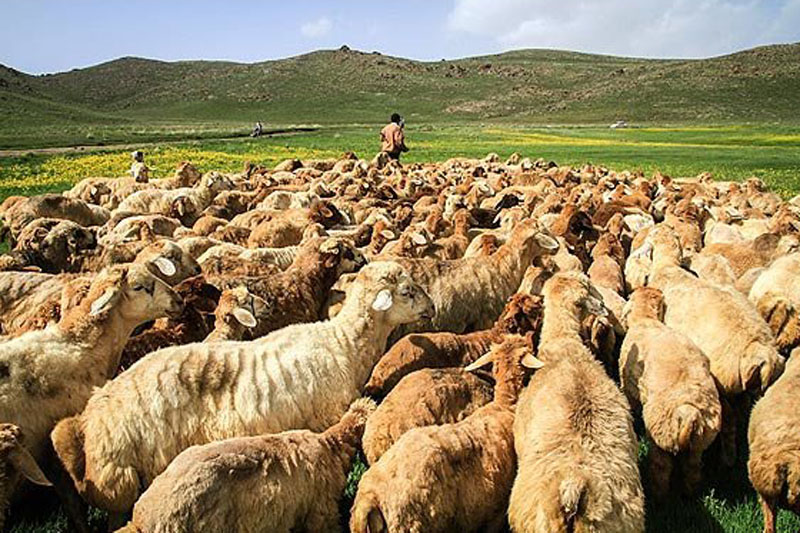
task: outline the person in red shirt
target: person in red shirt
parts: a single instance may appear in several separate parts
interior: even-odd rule
[[[404,130],[401,117],[398,113],[393,113],[390,119],[390,123],[382,129],[380,135],[382,143],[381,150],[389,155],[390,159],[399,161],[400,153],[409,151],[405,144]]]

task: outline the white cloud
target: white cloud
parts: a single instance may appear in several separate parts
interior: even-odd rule
[[[323,17],[316,20],[303,24],[300,29],[301,34],[309,38],[318,38],[326,36],[332,30],[333,24],[331,20],[326,17]]]
[[[456,0],[447,22],[448,29],[456,33],[464,32],[493,39],[502,48],[554,48],[634,56],[682,57],[699,57],[717,55],[762,44],[800,41],[800,0],[575,0]]]

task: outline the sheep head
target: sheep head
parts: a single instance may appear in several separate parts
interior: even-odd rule
[[[353,290],[359,290],[369,303],[370,314],[379,316],[389,325],[393,326],[433,318],[435,311],[433,302],[428,294],[415,282],[411,278],[402,266],[394,262],[376,262],[368,265],[362,269],[356,279]]]
[[[230,331],[226,337],[232,340],[237,339],[253,338],[253,332],[260,322],[270,315],[271,308],[263,299],[251,293],[245,287],[241,286],[232,289],[224,290],[219,299],[219,304],[215,312],[215,330],[224,328]]]
[[[523,254],[533,256],[545,254],[550,255],[555,254],[559,248],[559,243],[555,238],[539,230],[536,220],[530,218],[522,221],[515,226],[508,242],[512,250],[523,250]]]
[[[331,269],[335,268],[337,277],[345,273],[355,272],[366,264],[366,260],[363,254],[351,243],[345,240],[330,238],[323,241],[319,246],[319,252],[322,257],[322,264],[327,268]]]
[[[590,315],[604,317],[608,315],[608,311],[604,305],[602,296],[591,283],[586,275],[580,272],[571,271],[557,273],[546,282],[542,290],[545,301],[545,306],[555,304],[568,310],[572,316],[582,322]]]
[[[136,257],[134,263],[145,265],[152,274],[172,286],[201,273],[201,268],[197,261],[176,244],[170,241],[157,241],[143,249]]]
[[[663,295],[660,290],[650,287],[640,287],[634,291],[629,300],[624,307],[621,321],[626,325],[632,316],[634,319],[645,318],[659,321],[663,321],[664,311],[664,304]]]
[[[127,322],[134,326],[167,315],[175,316],[182,311],[183,303],[180,297],[165,283],[156,277],[143,265],[132,264],[109,267],[100,272],[93,281],[88,293],[76,311],[93,316],[105,316],[114,310]]]

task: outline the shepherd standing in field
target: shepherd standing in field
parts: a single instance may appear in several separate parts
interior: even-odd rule
[[[401,152],[409,151],[405,144],[405,139],[402,119],[398,113],[391,114],[390,123],[383,128],[380,133],[382,144],[381,150],[387,154],[391,160],[399,161]]]

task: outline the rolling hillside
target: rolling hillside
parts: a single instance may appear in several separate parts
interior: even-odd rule
[[[281,124],[313,123],[328,124],[381,122],[395,108],[415,123],[489,121],[524,124],[559,123],[605,123],[621,118],[640,123],[800,122],[797,109],[800,98],[800,43],[764,47],[715,58],[699,60],[648,60],[542,50],[522,50],[497,55],[449,61],[421,62],[350,50],[319,51],[287,59],[250,64],[203,61],[166,62],[135,58],[123,58],[95,66],[63,73],[31,76],[0,65],[0,128],[25,129],[51,126],[171,123],[250,122],[258,118]]]

